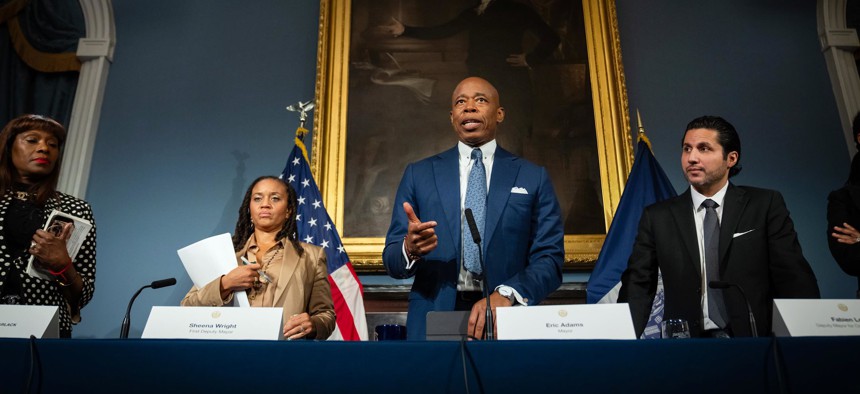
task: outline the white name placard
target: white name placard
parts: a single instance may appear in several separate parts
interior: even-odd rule
[[[283,308],[243,308],[221,307],[179,307],[153,306],[141,338],[157,338],[242,340],[278,340],[283,339]]]
[[[860,336],[860,300],[852,299],[775,299],[773,313],[773,331],[776,336]]]
[[[623,304],[556,305],[497,308],[497,329],[498,339],[630,339],[636,339],[628,305]]]
[[[0,305],[0,337],[11,338],[28,338],[32,335],[38,338],[59,338],[58,306],[7,305]]]

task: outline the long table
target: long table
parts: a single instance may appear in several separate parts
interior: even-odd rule
[[[833,338],[763,338],[613,341],[608,340],[566,341],[427,342],[421,341],[374,342],[260,341],[122,340],[0,339],[0,393],[25,392],[25,387],[45,393],[92,392],[136,393],[141,392],[230,392],[255,393],[278,392],[301,393],[334,392],[362,393],[369,392],[495,393],[580,392],[668,393],[680,391],[722,393],[749,392],[761,393],[860,392],[860,337]]]

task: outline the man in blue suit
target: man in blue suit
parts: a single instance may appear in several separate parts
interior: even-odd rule
[[[453,93],[450,120],[459,140],[455,147],[407,166],[397,191],[395,205],[383,255],[383,262],[390,276],[400,279],[415,277],[409,298],[407,329],[408,339],[424,339],[426,334],[426,314],[430,311],[471,310],[468,329],[470,335],[482,338],[486,301],[481,295],[482,286],[488,286],[491,307],[537,304],[560,285],[564,250],[564,236],[559,204],[546,170],[497,146],[496,127],[506,118],[496,89],[485,79],[470,77],[460,82]],[[485,270],[475,263],[469,248],[474,245],[464,217],[465,207],[477,212],[478,228],[482,241]]]

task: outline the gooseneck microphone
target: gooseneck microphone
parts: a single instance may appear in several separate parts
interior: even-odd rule
[[[122,322],[121,329],[120,339],[124,339],[128,338],[130,323],[130,312],[133,304],[138,295],[146,288],[158,289],[159,288],[172,286],[176,284],[177,282],[175,278],[166,278],[168,279],[157,280],[152,282],[148,285],[141,287],[133,296],[128,304],[127,311]]]
[[[475,222],[473,214],[471,208],[465,208],[465,214],[466,218],[474,243],[481,245],[481,237],[478,231],[476,222]],[[481,249],[479,247],[479,258],[481,253]]]
[[[752,337],[758,337],[756,324],[755,319],[749,300],[746,295],[741,286],[737,284],[729,282],[723,281],[709,281],[709,287],[713,289],[727,289],[731,287],[736,288],[740,293],[746,304],[748,311],[749,316],[750,328],[752,333]]]
[[[493,340],[494,338],[493,330],[494,326],[493,321],[494,321],[490,302],[488,284],[488,275],[482,254],[481,237],[471,209],[467,207],[464,212],[473,240],[477,246],[479,257],[479,261],[484,279],[482,286],[483,294],[486,301],[485,322],[485,340]]]

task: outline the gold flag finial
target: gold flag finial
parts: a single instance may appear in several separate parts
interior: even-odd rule
[[[638,107],[636,110],[638,126],[638,136],[637,140],[640,141],[644,141],[650,150],[651,148],[651,144],[645,133],[645,131],[644,127],[642,123],[641,117]]]

